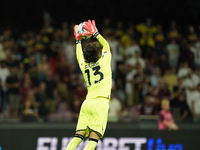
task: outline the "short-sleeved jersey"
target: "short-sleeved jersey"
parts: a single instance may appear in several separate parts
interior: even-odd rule
[[[97,37],[98,42],[99,41],[103,48],[102,49],[102,54],[99,60],[95,63],[86,63],[84,59],[81,44],[77,44],[76,47],[76,54],[79,65],[84,77],[85,81],[87,84],[88,93],[86,97],[86,99],[89,99],[99,97],[99,96],[108,98],[109,100],[110,98],[110,96],[112,84],[112,80],[111,63],[111,54],[109,45],[107,41],[99,34]]]
[[[159,113],[158,124],[159,130],[167,130],[167,128],[163,123],[164,119],[166,121],[168,125],[172,124],[173,122],[173,117],[171,112],[170,111],[166,112],[163,110],[162,109]]]

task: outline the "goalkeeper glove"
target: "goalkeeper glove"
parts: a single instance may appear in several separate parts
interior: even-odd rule
[[[90,35],[94,35],[93,36],[95,39],[99,33],[96,27],[95,22],[93,19],[91,23],[91,20],[88,20],[88,22],[84,22],[86,23],[82,26],[89,32],[84,33],[84,36]]]
[[[74,34],[76,41],[77,45],[79,43],[81,43],[82,33],[78,33],[78,25],[75,25],[74,28]]]

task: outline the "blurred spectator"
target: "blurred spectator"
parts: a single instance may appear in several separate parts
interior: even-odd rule
[[[25,72],[29,73],[32,81],[36,84],[38,83],[37,76],[37,70],[38,72],[37,67],[35,61],[35,55],[31,55],[30,58],[28,58],[24,59],[24,72]]]
[[[195,69],[194,70],[192,73],[191,77],[195,87],[199,84],[200,84],[200,78],[199,69],[197,68]]]
[[[176,21],[171,21],[170,26],[170,28],[168,30],[167,35],[170,40],[179,39],[181,38],[181,35],[178,26],[177,28],[177,24]]]
[[[176,75],[176,69],[174,68],[167,70],[164,75],[163,78],[164,81],[167,85],[171,93],[173,91],[173,87],[177,85],[178,85],[178,79]]]
[[[199,55],[200,51],[200,37],[199,37],[195,44],[196,49],[196,53],[197,52],[195,56],[196,60],[197,61],[194,61],[198,63],[196,64],[198,68],[200,65],[200,53]],[[197,55],[199,56],[196,56]]]
[[[188,102],[190,103],[190,101],[192,97],[193,93],[196,89],[195,82],[197,81],[193,81],[192,78],[192,72],[188,72],[188,73],[187,77],[183,80],[183,86],[185,89],[186,94]],[[191,104],[188,105],[191,106]]]
[[[6,65],[9,67],[19,67],[19,61],[16,60],[14,54],[13,55],[12,51],[8,51],[7,54],[7,58],[5,60]]]
[[[114,34],[110,34],[110,38],[107,40],[110,46],[112,53],[112,54],[115,58],[117,55],[121,55],[121,53],[117,52],[119,44],[119,41],[117,40],[115,35]]]
[[[22,121],[25,122],[35,122],[39,121],[39,117],[38,110],[40,108],[38,108],[40,104],[38,104],[40,103],[36,101],[35,94],[33,90],[29,90],[28,92],[27,90],[27,95],[24,108],[23,112],[23,116]]]
[[[48,112],[51,113],[55,112],[56,108],[56,103],[54,97],[54,91],[57,85],[56,80],[53,78],[51,70],[48,70],[46,74],[46,78],[45,78],[44,82],[46,85],[46,94],[48,101]]]
[[[151,57],[153,52],[153,48],[155,47],[155,42],[153,38],[153,36],[157,31],[157,27],[152,24],[152,20],[151,18],[147,18],[145,23],[141,23],[137,25],[136,26],[136,30],[141,33],[140,44],[142,47],[142,53],[144,58],[149,58]]]
[[[56,72],[63,70],[60,68],[64,68],[63,67],[68,65],[68,61],[66,57],[65,56],[63,49],[63,47],[60,47],[58,52],[58,56],[52,61],[52,64],[50,59],[50,62],[53,76],[54,75],[58,73]]]
[[[160,59],[158,63],[160,64],[158,65],[161,71],[161,75],[164,75],[167,69],[168,70],[170,67],[168,59],[167,61],[167,56],[164,54],[163,53],[160,57]]]
[[[33,31],[29,31],[27,32],[28,36],[26,43],[27,44],[27,48],[30,47],[32,47],[35,41],[35,32]]]
[[[3,107],[2,103],[3,105],[2,98],[2,86],[1,88],[2,82],[0,77],[0,115],[2,111],[2,105]]]
[[[150,75],[149,74],[145,74],[145,78],[143,82],[142,90],[141,95],[141,99],[145,98],[144,97],[147,93],[152,94],[153,88],[151,84],[150,83]]]
[[[122,82],[123,81],[119,78],[116,79],[116,84],[117,85],[113,86],[113,90],[116,92],[114,93],[117,99],[121,102],[122,110],[123,112],[125,108],[125,104],[126,96],[125,92]]]
[[[150,95],[152,94],[147,93],[144,98],[144,101],[139,105],[138,106],[139,110],[141,115],[155,115],[156,111],[155,108],[156,110],[154,103],[154,99],[153,101],[154,98]]]
[[[72,102],[71,109],[73,120],[73,121],[77,121],[80,111],[82,102],[80,100],[76,99],[75,98]]]
[[[191,102],[191,106],[190,104],[191,108],[190,106],[194,119],[194,122],[200,122],[200,108],[199,110],[200,106],[200,98],[199,100],[200,94],[200,84],[198,84],[197,89],[197,90],[192,93],[191,100],[188,102]]]
[[[131,55],[131,57],[128,57],[126,61],[126,65],[127,64],[133,67],[133,68],[137,66],[138,65],[142,66],[140,67],[144,69],[145,67],[145,62],[143,58],[142,58],[140,53],[137,51],[135,52],[135,56]]]
[[[39,83],[45,80],[47,73],[50,69],[50,65],[49,64],[47,55],[43,54],[41,58],[41,62],[40,63],[39,62],[37,66],[38,68],[38,79]]]
[[[163,50],[165,43],[165,36],[163,30],[162,25],[157,25],[157,31],[154,36],[155,44],[155,53],[158,57],[159,56],[163,54]]]
[[[28,35],[28,33],[24,32],[22,33],[21,34],[18,40],[17,41],[18,45],[19,43],[19,48],[21,51],[23,56],[24,54],[25,56],[25,52],[27,47]]]
[[[120,38],[124,33],[124,29],[123,25],[124,25],[122,21],[118,20],[120,21],[117,21],[116,27],[114,31],[114,35],[115,35],[117,40],[121,39]]]
[[[44,24],[42,29],[44,32],[45,33],[49,36],[51,36],[52,33],[53,35],[54,30],[53,26],[51,24],[51,20],[47,19],[49,20],[45,20]]]
[[[69,25],[67,21],[66,21],[62,23],[62,30],[61,28],[62,32],[62,41],[68,41],[69,35],[70,33],[69,29]]]
[[[53,59],[57,56],[58,52],[59,49],[62,43],[61,39],[60,30],[56,30],[56,31],[52,33],[54,34],[50,36],[53,36],[53,38],[50,44],[48,53],[47,53],[49,57]]]
[[[111,52],[112,52],[111,67],[113,75],[114,76],[112,76],[114,80],[116,77],[116,73],[118,69],[118,66],[123,63],[124,59],[123,50],[124,50],[119,40],[117,40],[114,34],[111,34],[109,39],[107,40],[110,46]]]
[[[3,48],[4,49],[0,50],[0,61],[5,61],[6,60],[8,55],[11,51],[11,50],[7,44],[9,44],[5,42],[4,44],[3,42]]]
[[[105,18],[103,22],[103,26],[102,27],[101,32],[106,39],[112,32],[113,34],[113,30],[111,26],[111,22],[110,18]]]
[[[56,76],[56,83],[57,85],[56,89],[58,92],[60,97],[69,105],[70,102],[68,100],[68,88],[66,84],[62,82],[59,76],[57,74]]]
[[[116,74],[115,75],[117,68],[118,62],[122,62],[123,60],[123,58],[122,49],[120,49],[121,51],[120,53],[119,51],[119,47],[120,47],[119,42],[114,35],[115,34],[111,34],[110,37],[111,38],[107,40],[110,46],[111,51],[112,55],[111,63],[111,67],[113,75],[112,77],[115,78]]]
[[[179,63],[181,64],[187,62],[188,63],[188,67],[193,68],[194,68],[194,54],[190,49],[190,45],[187,43],[186,42],[183,51],[182,49],[182,54],[181,54]]]
[[[162,109],[159,113],[159,117],[158,122],[159,130],[178,130],[179,128],[175,123],[173,119],[172,113],[170,111],[170,107],[169,100],[165,99],[163,101],[162,99],[161,105]]]
[[[125,92],[127,97],[126,99],[126,103],[128,107],[131,107],[133,104],[134,93],[133,95],[134,88],[133,84],[134,78],[135,74],[136,76],[137,71],[136,69],[132,69],[132,67],[128,65],[126,66],[127,70],[126,68],[127,71],[126,73],[126,77]]]
[[[140,99],[143,86],[143,82],[145,81],[145,77],[144,70],[138,63],[137,72],[134,76],[133,85],[134,89],[133,92],[134,90],[133,95],[134,93],[133,100],[133,104],[136,105],[139,103],[139,99]]]
[[[0,100],[1,98],[0,108],[2,109],[2,113],[3,112],[7,110],[7,102],[8,104],[7,97],[7,93],[6,80],[10,74],[10,72],[8,68],[7,68],[5,63],[4,61],[0,61],[0,71],[1,87],[1,96]]]
[[[154,59],[150,59],[146,58],[144,59],[146,67],[145,68],[146,72],[148,72],[150,74],[154,74],[156,69],[156,63]]]
[[[4,50],[3,49],[3,44],[1,40],[0,41],[0,51]]]
[[[141,50],[139,46],[136,42],[137,41],[133,39],[132,38],[131,43],[130,45],[126,47],[126,57],[132,57],[130,56],[135,57],[136,52],[140,53],[141,55]]]
[[[193,43],[193,42],[197,41],[198,37],[196,32],[195,31],[194,27],[191,25],[188,27],[187,39],[189,43]]]
[[[186,96],[185,88],[183,84],[183,79],[181,78],[178,79],[178,84],[177,85],[173,87],[173,92],[171,94],[171,99],[177,98],[175,99],[177,99],[180,93],[181,95],[181,93],[184,94]]]
[[[35,43],[33,45],[36,51],[36,64],[39,64],[41,62],[42,58],[42,54],[46,54],[45,53],[46,48],[45,45],[42,40],[42,36],[39,34],[37,34],[36,37]]]
[[[109,102],[109,107],[108,118],[108,122],[118,122],[120,118],[122,111],[121,103],[120,102],[115,96],[113,92],[111,92],[111,98]]]
[[[194,121],[192,119],[192,115],[187,103],[186,98],[186,94],[185,96],[184,92],[179,93],[178,89],[173,92],[177,93],[175,97],[171,100],[171,107],[173,111],[173,115],[175,119],[179,122],[190,122]]]
[[[137,37],[136,32],[133,24],[130,24],[126,32],[124,32],[126,33],[122,35],[120,41],[121,39],[121,42],[124,48],[125,48],[131,44],[132,39],[135,39],[136,41]]]
[[[190,69],[187,62],[185,62],[181,65],[183,66],[180,66],[177,74],[178,78],[183,78],[187,77],[188,73],[192,71],[191,67]]]
[[[72,101],[73,97],[72,93],[74,89],[77,85],[77,80],[78,82],[77,77],[78,79],[78,73],[77,75],[75,68],[76,70],[76,64],[72,64],[68,66],[67,67],[67,71],[65,75],[63,76],[63,80],[66,85],[67,83],[68,91],[68,100],[71,101]]]
[[[19,91],[20,83],[18,78],[17,75],[18,68],[16,67],[11,67],[10,70],[10,76],[7,77],[6,82],[6,86],[8,90],[7,99],[8,97],[9,109],[9,115],[11,119],[19,119],[17,118],[18,116],[18,111],[20,107],[20,95]]]
[[[24,77],[23,77],[20,90],[21,104],[24,105],[26,101],[27,95],[28,97],[28,92],[32,90],[34,90],[34,86],[33,82],[32,82],[29,74],[28,73],[24,74]]]
[[[69,41],[65,43],[63,43],[64,51],[65,56],[66,58],[70,64],[75,63],[76,59],[76,55],[74,54],[76,54],[75,45],[74,44],[75,40],[74,36],[70,36],[69,39]]]
[[[151,75],[150,80],[151,85],[154,87],[156,87],[158,85],[158,81],[161,77],[161,75],[160,68],[156,67],[158,68],[155,68],[155,73]]]
[[[199,67],[200,65],[200,50],[197,44],[195,43],[197,42],[191,42],[190,47],[189,46],[190,51],[194,54],[194,61],[193,64],[194,62],[194,67]]]
[[[39,86],[36,93],[35,94],[36,101],[39,103],[39,108],[38,108],[39,110],[38,111],[39,115],[42,120],[42,121],[46,121],[48,119],[46,118],[48,113],[48,108],[47,110],[48,106],[48,101],[46,93],[45,94],[46,88],[46,84],[43,82],[42,81],[39,85]]]
[[[12,37],[12,33],[11,29],[7,29],[3,31],[3,35],[0,36],[0,39],[3,43],[5,49],[11,49],[14,43],[14,38]]]
[[[83,85],[84,81],[82,78],[79,78],[77,82],[77,86],[76,87],[73,91],[73,100],[77,100],[81,102],[82,103],[85,99],[87,94],[87,90],[88,89],[84,88],[84,83]]]
[[[56,122],[71,121],[72,119],[72,115],[68,104],[63,100],[61,95],[60,95],[58,90],[56,88],[54,91],[54,96],[57,108],[55,112],[50,114],[49,113],[48,120],[52,122]]]
[[[86,97],[87,93],[87,89],[84,88],[83,85],[84,80],[81,78],[79,78],[77,82],[77,86],[76,87],[73,91],[73,100],[71,110],[72,108],[72,114],[74,119],[78,119],[78,117],[80,110],[82,104]]]
[[[168,61],[170,65],[171,68],[177,67],[178,66],[178,62],[180,54],[180,47],[176,42],[175,40],[171,40],[169,44],[165,46],[167,47],[166,48],[168,56]]]
[[[156,101],[157,109],[159,110],[160,103],[162,99],[166,98],[170,98],[171,94],[168,87],[167,86],[165,82],[161,79],[160,80],[159,78],[158,83],[155,89],[154,90],[154,94],[157,100]]]
[[[13,46],[12,51],[14,59],[14,61],[15,59],[17,63],[20,63],[22,60],[23,56],[21,51],[20,50],[19,45],[16,41]]]
[[[68,76],[69,72],[68,63],[67,59],[63,56],[60,56],[58,60],[57,59],[56,67],[56,71],[58,75],[62,82],[65,82],[63,81],[67,82],[68,80],[67,81],[66,76]]]

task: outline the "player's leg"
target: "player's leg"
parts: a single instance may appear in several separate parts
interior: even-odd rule
[[[87,107],[87,101],[84,101],[82,105],[81,110],[79,116],[78,122],[77,124],[76,133],[74,137],[70,142],[67,147],[66,150],[75,150],[78,145],[82,142],[83,138],[88,136],[89,134],[89,130],[87,126],[88,121],[89,119],[87,114],[87,110],[86,112],[85,107]]]
[[[107,118],[109,106],[109,100],[105,98],[96,98],[96,99],[90,102],[90,108],[94,108],[92,109],[90,109],[92,116],[90,119],[91,124],[89,126],[90,130],[90,134],[88,143],[85,148],[84,150],[94,150],[96,147],[99,139],[103,137],[106,128],[107,122]]]
[[[88,144],[86,146],[84,150],[94,150],[96,147],[98,143],[99,138],[100,138],[98,134],[96,132],[92,131],[91,132],[89,138]]]
[[[71,140],[66,149],[67,150],[75,150],[77,146],[81,143],[84,138],[85,134],[85,131],[76,131],[74,138]]]

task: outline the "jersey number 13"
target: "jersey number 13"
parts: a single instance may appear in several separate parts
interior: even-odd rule
[[[104,77],[103,73],[98,70],[100,70],[100,66],[97,66],[91,69],[95,72],[93,74],[94,76],[99,75],[100,77],[100,79],[93,82],[95,83],[95,84],[101,81]],[[88,84],[91,85],[90,76],[90,72],[88,68],[86,71],[85,69],[85,72],[87,75],[88,80]]]

